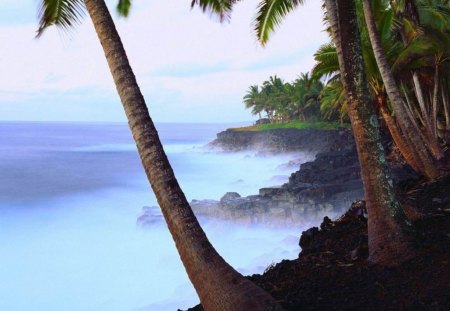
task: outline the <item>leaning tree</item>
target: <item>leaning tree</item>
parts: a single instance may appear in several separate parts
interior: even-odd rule
[[[37,36],[41,36],[47,27],[54,25],[64,28],[69,28],[79,21],[85,8],[91,19],[101,44],[117,90],[120,98],[147,177],[155,194],[188,275],[198,294],[203,307],[207,310],[278,310],[282,309],[271,296],[232,268],[217,252],[208,240],[179,185],[162,146],[156,129],[150,117],[148,109],[130,65],[119,35],[104,0],[42,0],[39,11],[40,22]],[[130,0],[120,0],[118,8],[121,12],[127,14],[130,4]]]

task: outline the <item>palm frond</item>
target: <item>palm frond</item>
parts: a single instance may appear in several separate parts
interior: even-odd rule
[[[304,0],[263,0],[258,4],[258,9],[257,16],[254,23],[255,30],[258,40],[262,45],[266,44],[269,38],[270,33],[273,32],[276,26],[280,25],[280,24],[285,16],[292,11],[299,5],[303,4]]]
[[[131,0],[119,0],[116,9],[117,11],[120,16],[127,17],[129,14],[130,9],[131,5]]]
[[[429,25],[434,28],[441,31],[450,31],[450,9],[449,5],[433,3],[423,3],[419,2],[419,7],[422,23]]]
[[[392,35],[393,26],[394,22],[394,14],[392,10],[388,11],[386,11],[381,17],[379,22],[378,27],[379,34],[382,40],[390,38]]]
[[[39,25],[36,37],[40,37],[47,28],[54,25],[64,30],[67,30],[79,23],[81,19],[84,15],[85,9],[84,2],[81,0],[42,0],[39,5],[38,12]]]
[[[314,54],[314,58],[316,62],[312,70],[312,78],[318,80],[318,79],[330,77],[339,71],[339,64],[336,49],[333,44],[329,43],[323,45],[319,47],[318,51]]]
[[[404,67],[410,68],[411,63],[427,56],[433,55],[439,51],[435,42],[429,37],[421,37],[409,43],[397,57],[391,69],[395,72],[406,69]]]
[[[218,16],[220,22],[229,21],[231,17],[231,12],[235,4],[241,0],[192,0],[191,4],[191,8],[196,7],[194,6],[199,6],[203,12],[208,12],[212,16]]]

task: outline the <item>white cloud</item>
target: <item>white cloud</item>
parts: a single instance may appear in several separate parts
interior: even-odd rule
[[[218,24],[197,9],[189,10],[190,1],[167,0],[163,1],[135,1],[131,16],[126,20],[116,18],[116,24],[133,68],[155,118],[164,121],[187,121],[186,116],[194,119],[190,121],[233,121],[234,114],[237,121],[251,118],[249,113],[244,111],[240,101],[248,86],[262,81],[275,74],[287,80],[293,80],[300,72],[310,70],[313,64],[312,54],[319,45],[327,40],[323,32],[320,2],[310,1],[288,17],[272,36],[271,40],[264,49],[257,44],[251,25],[256,9],[257,1],[244,1],[237,5],[230,24]],[[31,24],[0,26],[0,41],[9,43],[0,48],[0,110],[7,104],[9,113],[0,118],[14,119],[15,113],[25,119],[84,120],[86,115],[101,116],[101,120],[119,121],[123,118],[110,74],[99,43],[90,21],[87,16],[85,21],[73,33],[61,34],[54,29],[49,29],[40,40],[33,39],[36,26]],[[48,109],[57,104],[52,93],[57,92],[59,100],[80,89],[76,98],[80,103],[72,113],[62,113],[60,109],[55,109],[54,113],[28,116],[19,110],[30,105],[42,105],[33,99],[40,98]],[[97,105],[91,101],[99,100],[99,93],[103,102],[111,101],[111,109],[105,109],[105,104]],[[173,112],[177,109],[198,110],[195,114]],[[222,116],[212,115],[216,111],[224,111],[226,105],[226,112]],[[101,109],[108,111],[91,111]]]

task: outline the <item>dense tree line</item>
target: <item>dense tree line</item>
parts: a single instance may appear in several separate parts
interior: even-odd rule
[[[366,72],[368,77],[372,101],[383,124],[387,126],[395,140],[399,140],[399,127],[396,115],[402,115],[404,122],[413,123],[413,127],[421,127],[428,142],[438,157],[443,156],[436,140],[443,138],[450,128],[449,88],[450,52],[450,10],[447,1],[373,1],[373,10],[363,10],[363,1],[357,1],[356,9]],[[321,46],[314,55],[316,63],[310,73],[303,73],[291,83],[287,82],[276,76],[272,76],[260,86],[256,85],[250,86],[243,99],[246,108],[251,109],[252,114],[267,118],[272,122],[282,122],[294,120],[310,121],[317,120],[337,120],[349,122],[347,104],[343,86],[340,80],[340,71],[336,48],[332,40],[331,28],[327,27],[331,42]],[[370,34],[374,34],[376,29],[378,33],[378,41],[384,52],[386,62],[392,72],[392,77],[404,99],[402,105],[406,109],[395,109],[399,106],[392,105],[381,74],[370,38]],[[373,23],[367,23],[364,15],[366,11]]]
[[[293,83],[285,82],[277,76],[272,76],[260,86],[256,85],[250,86],[243,99],[246,108],[251,109],[252,114],[258,115],[260,119],[264,116],[272,123],[284,122],[293,120],[310,121],[316,121],[322,118],[320,111],[320,95],[323,88],[323,83],[317,79],[312,79],[308,73],[306,74],[301,74]]]

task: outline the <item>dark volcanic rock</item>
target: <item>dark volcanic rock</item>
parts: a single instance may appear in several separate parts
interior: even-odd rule
[[[314,130],[280,129],[264,131],[238,131],[228,130],[218,134],[218,138],[213,144],[218,145],[228,150],[236,150],[259,147],[266,150],[282,150],[311,151],[318,152],[314,161],[303,163],[298,170],[291,175],[288,182],[281,186],[262,188],[257,195],[242,197],[237,192],[228,192],[219,201],[211,200],[192,200],[191,205],[197,215],[213,217],[248,223],[261,223],[274,226],[297,225],[322,218],[326,215],[333,217],[340,215],[355,201],[364,197],[359,164],[356,150],[350,130],[345,129],[337,130]],[[397,163],[391,167],[395,182],[414,177],[414,172]]]
[[[217,134],[217,139],[210,144],[216,146],[228,151],[236,151],[250,149],[257,149],[267,151],[279,152],[290,151],[305,151],[318,152],[332,149],[337,151],[344,146],[353,144],[353,137],[351,131],[347,129],[333,130],[307,129],[276,129],[260,131],[241,131],[230,129]]]
[[[248,278],[272,295],[287,310],[356,310],[360,311],[391,310],[450,310],[450,194],[450,178],[446,177],[433,182],[426,182],[422,180],[413,181],[404,191],[399,191],[400,200],[407,200],[425,214],[425,218],[412,224],[417,231],[417,242],[414,247],[417,256],[395,267],[384,268],[380,265],[375,265],[368,261],[368,243],[367,220],[360,215],[365,212],[363,202],[356,202],[346,214],[334,221],[324,220],[319,229],[306,230],[302,237],[301,244],[303,248],[297,259],[283,261],[267,268],[263,275],[254,274]],[[203,310],[200,305],[188,310]]]
[[[216,139],[212,144],[231,151],[257,148],[261,150],[281,152],[286,151],[308,151],[318,153],[314,161],[302,164],[299,170],[291,175],[289,182],[281,186],[260,189],[259,195],[250,196],[245,198],[226,195],[220,202],[220,209],[230,208],[237,217],[237,211],[241,214],[252,215],[252,220],[261,219],[260,214],[269,213],[271,217],[277,215],[281,217],[287,217],[284,222],[297,223],[305,221],[309,218],[321,218],[325,215],[334,215],[341,214],[353,201],[363,198],[363,192],[359,164],[352,134],[349,129],[329,130],[307,129],[276,129],[278,130],[254,131],[245,131],[227,130],[218,134]],[[227,216],[222,210],[221,215]],[[244,210],[250,208],[254,211]],[[256,213],[259,217],[253,217]]]
[[[229,201],[231,201],[236,199],[241,198],[240,194],[239,194],[236,192],[227,192],[220,200],[221,203],[225,203]]]

